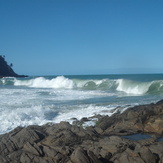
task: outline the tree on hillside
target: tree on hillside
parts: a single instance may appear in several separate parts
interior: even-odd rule
[[[5,58],[5,55],[0,55],[2,58]]]
[[[11,69],[13,66],[12,62],[10,65]]]

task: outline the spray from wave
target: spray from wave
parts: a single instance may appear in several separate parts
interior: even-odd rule
[[[127,80],[119,79],[116,81],[118,86],[117,89],[117,91],[121,91],[126,93],[129,94],[134,94],[141,95],[147,93],[149,88],[151,84],[152,83],[145,83],[145,82],[143,83],[135,82]]]
[[[120,80],[117,80],[118,87],[117,88],[118,91],[122,91],[128,94],[142,95],[147,94],[158,94],[163,93],[163,81],[161,80],[157,81],[145,82],[129,81],[131,80],[118,79]]]
[[[56,89],[60,88],[71,89],[75,87],[75,85],[73,81],[69,79],[62,76],[59,76],[50,80],[48,79],[43,78],[45,77],[34,78],[36,79],[26,80],[24,81],[15,79],[14,85],[17,86],[25,86],[39,88],[56,88]]]

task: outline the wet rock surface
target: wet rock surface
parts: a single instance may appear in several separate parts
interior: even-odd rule
[[[71,125],[67,122],[62,122],[58,124],[47,124],[43,126],[29,126],[25,128],[19,127],[8,133],[0,136],[0,163],[49,163],[115,163],[126,163],[130,162],[141,163],[163,163],[163,141],[158,141],[159,138],[163,136],[163,101],[160,101],[155,104],[143,105],[134,107],[127,110],[121,114],[115,114],[111,117],[105,116],[99,116],[99,119],[95,126],[84,128],[80,125]],[[149,138],[140,140],[132,140],[122,137],[125,135],[139,134],[138,133],[152,135]]]

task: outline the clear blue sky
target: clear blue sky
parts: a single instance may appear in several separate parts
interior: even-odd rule
[[[163,0],[0,0],[0,55],[5,55],[8,62],[14,65],[13,69],[19,74],[36,75],[57,75],[80,74],[99,74],[122,73],[163,73]]]

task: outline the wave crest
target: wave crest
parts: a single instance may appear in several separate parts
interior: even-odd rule
[[[51,79],[46,79],[43,77],[39,77],[34,79],[26,80],[22,81],[24,80],[19,80],[15,79],[14,85],[17,86],[25,86],[39,88],[60,88],[71,89],[75,87],[75,85],[73,81],[69,79],[64,77],[65,76],[58,76],[58,77]]]
[[[129,94],[133,94],[140,95],[144,94],[148,91],[150,84],[150,83],[143,82],[145,83],[143,83],[130,81],[130,80],[119,79],[117,80],[118,88],[117,86],[117,91],[121,91],[126,93]]]
[[[70,79],[63,76],[58,76],[58,77],[50,79],[48,79],[44,77],[39,77],[31,79],[27,78],[23,79],[11,78],[6,78],[0,79],[0,85],[7,85],[22,86],[38,88],[45,88],[64,89],[71,89],[90,90],[98,90],[117,93],[119,92],[123,92],[127,94],[134,95],[153,94],[162,94],[163,92],[163,80],[156,80],[148,82],[140,82],[132,80],[122,79],[117,79],[113,80],[109,79],[90,80],[86,79]]]
[[[117,82],[118,88],[117,86],[117,91],[121,91],[126,93],[128,94],[141,95],[146,94],[159,93],[163,93],[163,82],[162,80],[149,82],[139,82],[133,81],[122,79],[118,79]]]

